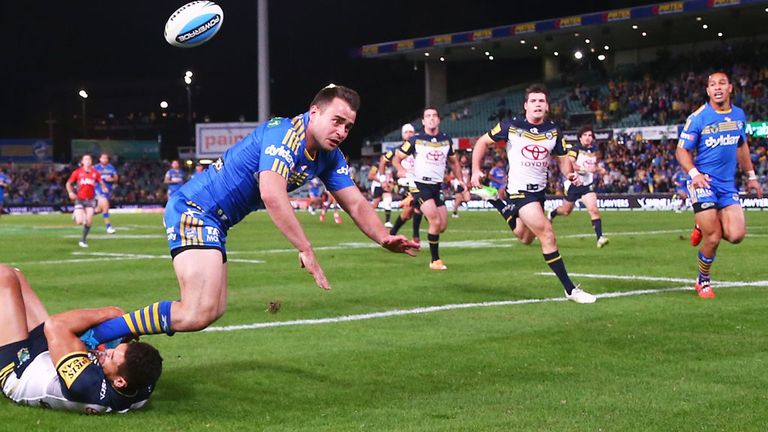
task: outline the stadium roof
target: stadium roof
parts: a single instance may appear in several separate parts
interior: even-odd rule
[[[588,49],[594,52],[633,49],[679,44],[723,38],[753,37],[756,28],[762,29],[768,20],[768,0],[686,0],[585,14],[453,33],[365,45],[358,50],[357,55],[366,58],[397,58],[416,61],[438,59],[448,61],[478,61],[491,55],[501,58],[523,58],[572,52],[578,49]]]

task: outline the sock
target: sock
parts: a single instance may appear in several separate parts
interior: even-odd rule
[[[698,280],[699,282],[706,281],[710,281],[710,270],[713,263],[715,259],[715,256],[709,257],[704,256],[699,250],[698,255],[698,263],[699,269]]]
[[[435,261],[439,259],[439,234],[433,234],[429,233],[428,236],[429,245],[432,258],[432,261]]]
[[[87,236],[89,232],[91,227],[89,226],[84,225],[83,228],[82,237],[82,241],[84,244],[87,240]]]
[[[553,220],[558,215],[557,210],[558,209],[553,209],[555,210],[550,211],[550,219]]]
[[[386,222],[390,222],[391,220],[391,210],[387,209],[386,211],[385,209],[385,220]]]
[[[516,226],[517,210],[515,204],[507,204],[505,200],[495,199],[487,201],[491,203],[499,212],[506,221],[512,230],[514,230]]]
[[[399,216],[396,220],[390,232],[391,235],[396,235],[398,231],[406,221],[402,219],[402,216]]]
[[[557,250],[553,253],[543,254],[545,261],[560,280],[567,294],[570,294],[575,286],[568,275],[562,258]]]
[[[597,219],[592,220],[592,224],[595,231],[596,236],[598,240],[602,237],[603,233],[602,232],[602,228],[601,219],[599,218]]]
[[[121,339],[127,336],[134,336],[165,333],[172,336],[174,332],[170,329],[171,319],[171,301],[161,301],[137,310],[101,323],[92,329],[94,337],[98,343],[102,343],[116,339]]]
[[[420,238],[420,224],[422,220],[423,215],[420,213],[414,212],[414,214],[412,218],[413,230],[413,237],[416,238]]]

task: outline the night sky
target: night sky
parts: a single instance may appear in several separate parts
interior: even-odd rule
[[[185,70],[191,69],[195,74],[193,106],[196,112],[209,115],[212,121],[236,121],[241,114],[249,121],[257,121],[257,57],[256,0],[219,0],[226,16],[222,29],[212,40],[197,48],[181,49],[170,46],[163,38],[163,26],[172,12],[186,1],[140,0],[129,2],[97,1],[39,2],[0,2],[0,51],[3,60],[0,69],[0,137],[48,137],[47,117],[52,116],[62,126],[80,111],[79,88],[89,91],[89,116],[124,115],[130,112],[159,111],[159,100],[168,100],[173,111],[186,111],[185,91],[182,79]],[[365,44],[438,34],[652,3],[639,1],[524,2],[545,7],[520,8],[523,2],[474,0],[458,8],[454,2],[384,1],[270,1],[271,110],[274,114],[288,116],[304,111],[316,91],[331,81],[358,89],[364,101],[350,140],[358,143],[369,135],[394,128],[403,119],[417,115],[424,101],[423,72],[404,62],[357,59],[349,53]],[[486,74],[508,74],[512,71],[485,68]]]

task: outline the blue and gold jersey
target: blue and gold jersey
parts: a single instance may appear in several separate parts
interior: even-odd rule
[[[681,169],[676,172],[676,173],[673,178],[676,188],[681,189],[685,189],[688,181],[690,180],[690,178],[687,173],[686,173]]]
[[[702,106],[689,116],[681,133],[678,146],[687,150],[696,152],[694,164],[699,171],[708,175],[717,182],[728,183],[734,183],[737,166],[737,146],[747,143],[745,128],[746,124],[746,117],[742,109],[735,106],[726,111],[717,111],[708,103]]]
[[[180,189],[182,185],[184,180],[184,176],[181,170],[172,168],[165,173],[165,177],[172,182],[167,184],[168,190],[169,195],[176,192]]]
[[[106,180],[106,176],[112,178],[117,175],[117,170],[112,164],[108,164],[105,166],[99,163],[94,166],[94,169],[99,172],[106,187],[106,190],[102,191],[108,193],[112,191],[114,182]],[[97,184],[97,188],[101,189],[101,185]]]
[[[250,212],[264,207],[260,194],[258,181],[259,173],[266,170],[277,173],[286,179],[288,192],[296,189],[315,177],[319,177],[330,192],[354,186],[347,163],[339,148],[329,152],[320,150],[311,155],[307,150],[306,128],[310,120],[308,112],[292,118],[274,118],[262,124],[246,137],[229,149],[203,173],[196,176],[181,188],[179,192],[206,212],[216,214],[226,227],[232,226],[244,218]]]
[[[8,176],[4,173],[0,172],[0,201],[2,200],[2,196],[4,192],[6,186],[10,185],[11,181],[10,177]]]

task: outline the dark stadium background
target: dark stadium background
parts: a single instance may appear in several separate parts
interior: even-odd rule
[[[1,2],[0,7],[0,102],[0,138],[33,138],[54,136],[54,158],[60,161],[69,159],[69,139],[81,137],[81,101],[76,92],[81,88],[88,89],[87,117],[90,122],[160,111],[160,100],[169,101],[169,113],[186,113],[186,91],[181,77],[188,68],[195,72],[192,91],[193,109],[199,122],[206,115],[213,121],[257,120],[256,1],[220,0],[226,16],[222,30],[208,44],[192,49],[173,48],[164,41],[162,33],[166,18],[185,1],[142,0],[130,2],[71,1],[67,2]],[[315,91],[329,82],[343,83],[359,90],[364,101],[356,127],[345,147],[353,156],[364,138],[394,128],[401,119],[415,116],[424,103],[423,72],[408,61],[360,59],[351,52],[367,44],[654,3],[646,1],[591,1],[542,3],[497,1],[449,2],[416,2],[399,0],[383,2],[338,1],[269,2],[270,19],[271,112],[277,115],[292,115],[304,110]],[[449,100],[535,78],[538,67],[501,61],[478,68],[470,66],[452,72],[449,81]],[[188,146],[186,119],[171,115],[162,125],[164,158],[175,157],[176,146]],[[121,137],[119,132],[90,129],[88,138],[121,138],[154,139],[157,130],[132,131],[135,136]]]

